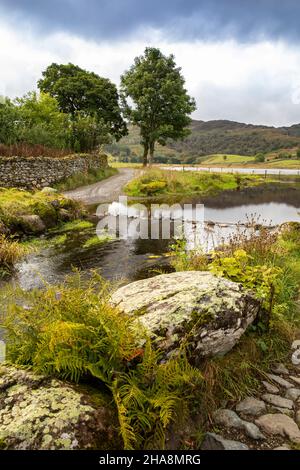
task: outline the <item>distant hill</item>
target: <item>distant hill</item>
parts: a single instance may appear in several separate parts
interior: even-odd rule
[[[227,120],[221,120],[203,121],[193,120],[190,125],[191,133],[185,140],[181,141],[169,140],[164,147],[158,145],[156,149],[156,160],[162,163],[177,163],[181,162],[190,163],[195,163],[203,161],[204,157],[208,155],[221,154],[228,154],[248,156],[252,156],[261,152],[266,153],[270,153],[282,150],[287,151],[300,147],[300,124],[296,124],[289,127],[281,127],[277,128],[261,125],[246,124]],[[108,151],[126,161],[138,161],[142,153],[142,148],[140,144],[139,132],[138,128],[131,126],[129,129],[129,135],[122,139],[119,143],[109,146]]]

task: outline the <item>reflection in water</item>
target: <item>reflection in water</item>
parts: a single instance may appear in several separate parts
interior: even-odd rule
[[[17,282],[24,288],[29,289],[36,286],[42,286],[44,282],[54,283],[63,280],[65,275],[71,273],[73,267],[80,268],[85,274],[91,269],[99,269],[105,278],[126,282],[144,278],[157,274],[159,270],[170,270],[169,258],[164,256],[169,250],[170,239],[132,239],[111,241],[107,243],[84,248],[84,242],[94,234],[90,231],[69,232],[66,241],[63,245],[51,247],[30,255],[18,265],[18,272],[13,282]],[[218,222],[218,225],[206,224],[202,227],[203,231],[203,237],[202,241],[206,250],[217,245],[221,239],[230,236],[236,229],[235,224],[239,222],[247,223],[247,215],[256,214],[261,216],[261,221],[266,218],[266,223],[278,224],[288,221],[300,221],[300,191],[289,188],[273,193],[269,190],[263,191],[222,193],[224,195],[193,202],[205,203],[204,217],[206,221]],[[117,203],[111,206],[117,212],[120,208]],[[192,239],[192,232],[187,238]],[[193,229],[193,224],[188,225]]]

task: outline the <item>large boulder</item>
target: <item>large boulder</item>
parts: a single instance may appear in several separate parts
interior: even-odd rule
[[[260,309],[260,302],[249,292],[243,289],[241,285],[220,277],[215,276],[208,272],[191,271],[159,275],[145,280],[137,281],[118,289],[112,296],[112,303],[125,313],[137,316],[137,321],[144,326],[159,348],[163,350],[169,356],[180,347],[185,337],[191,356],[196,364],[199,358],[225,354],[235,345],[245,330],[255,319]]]
[[[25,234],[38,234],[43,232],[47,229],[42,219],[37,215],[24,215],[19,217],[19,222]]]
[[[116,432],[116,423],[114,414],[105,403],[105,399],[98,393],[94,400],[83,391],[57,380],[36,375],[30,372],[3,365],[0,368],[0,442],[1,448],[8,449],[29,450],[76,449],[108,449],[117,448],[121,445]]]

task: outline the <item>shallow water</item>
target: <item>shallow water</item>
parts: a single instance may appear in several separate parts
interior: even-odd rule
[[[70,274],[73,268],[79,268],[86,274],[92,269],[100,270],[104,278],[126,282],[153,276],[162,270],[170,270],[169,258],[165,255],[168,251],[171,240],[132,239],[111,241],[84,249],[83,245],[86,240],[95,235],[95,228],[78,232],[68,232],[65,244],[50,247],[43,249],[39,252],[31,254],[17,266],[16,276],[10,281],[26,289],[42,286],[45,282],[56,283],[62,280],[66,274]],[[300,221],[300,190],[289,186],[280,188],[275,191],[268,188],[237,192],[227,192],[218,196],[201,199],[196,199],[182,202],[204,203],[204,215],[205,221],[211,221],[218,224],[206,226],[202,242],[206,244],[204,250],[217,245],[220,240],[229,236],[236,230],[236,223],[246,223],[249,217],[259,217],[260,223],[276,225],[289,221]],[[119,206],[115,204],[114,209]]]

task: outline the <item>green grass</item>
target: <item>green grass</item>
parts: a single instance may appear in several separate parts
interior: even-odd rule
[[[264,164],[266,168],[276,168],[299,169],[300,171],[300,160],[294,159],[287,159],[285,160],[274,160],[270,162],[269,161]]]
[[[246,186],[257,184],[261,181],[260,177],[243,175],[217,174],[195,171],[196,172],[189,171],[185,172],[175,171],[169,171],[157,169],[149,169],[126,185],[125,191],[128,195],[137,197],[163,195],[195,195],[193,194],[204,195],[214,193],[224,190],[232,190]]]
[[[73,231],[79,231],[87,229],[94,227],[94,224],[91,222],[86,220],[76,219],[76,220],[64,223],[58,228],[52,230],[49,232],[60,233],[61,233]]]
[[[87,241],[83,244],[83,248],[90,248],[92,247],[101,245],[110,241],[113,241],[114,239],[114,238],[108,235],[104,235],[100,236],[96,235],[86,240]]]
[[[73,175],[65,180],[55,185],[55,188],[61,191],[66,191],[78,188],[79,187],[84,186],[98,182],[110,177],[117,173],[117,169],[109,167],[108,168],[95,170],[90,170],[86,173],[77,173]]]
[[[205,159],[204,158],[202,163],[207,164],[220,164],[224,165],[239,164],[250,163],[254,161],[254,157],[250,156],[237,155],[221,154],[217,154],[213,155],[208,155]],[[223,159],[225,155],[226,159]]]

